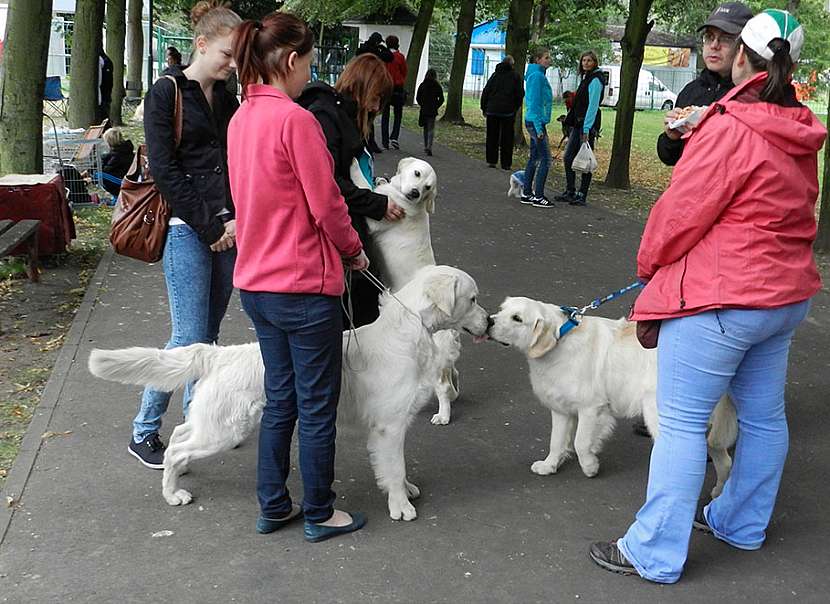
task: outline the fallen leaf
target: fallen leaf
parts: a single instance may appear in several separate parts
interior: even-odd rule
[[[7,470],[4,468],[0,468],[0,478],[5,478],[7,475]]]
[[[12,508],[16,503],[16,500],[12,497],[11,496],[7,496],[5,497],[6,507]]]
[[[67,436],[73,433],[71,430],[69,431],[59,432],[51,431],[47,431],[42,434],[41,439],[44,440],[57,436]]]

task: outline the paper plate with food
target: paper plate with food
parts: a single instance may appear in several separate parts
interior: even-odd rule
[[[676,115],[674,120],[668,123],[668,129],[680,129],[686,131],[693,129],[701,119],[708,106],[696,106],[692,106],[684,107],[676,110]]]

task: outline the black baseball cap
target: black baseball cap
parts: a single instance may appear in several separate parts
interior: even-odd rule
[[[707,20],[697,31],[701,31],[707,27],[712,27],[717,28],[729,34],[736,35],[740,33],[745,25],[753,16],[751,9],[741,2],[728,2],[720,5],[712,12]]]

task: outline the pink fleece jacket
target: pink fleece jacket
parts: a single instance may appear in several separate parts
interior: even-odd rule
[[[355,257],[362,249],[358,235],[352,227],[346,206],[333,177],[333,165],[321,127],[312,114],[293,102],[288,96],[271,86],[258,84],[247,86],[245,100],[230,122],[228,133],[228,163],[231,190],[236,209],[238,253],[234,273],[234,285],[242,290],[266,292],[341,295],[344,289],[342,257]]]

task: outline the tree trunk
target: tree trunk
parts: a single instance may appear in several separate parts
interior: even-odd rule
[[[457,23],[457,30],[445,112],[441,120],[456,123],[465,123],[462,112],[463,98],[463,89],[470,48],[471,39],[475,18],[476,0],[462,0]]]
[[[102,20],[100,12],[100,0],[77,0],[72,41],[70,75],[69,121],[72,128],[87,128],[95,119],[98,100],[98,53],[102,32]]]
[[[106,50],[107,54],[113,62],[113,81],[112,100],[109,112],[111,123],[116,126],[122,125],[122,105],[125,94],[124,83],[124,63],[126,28],[126,0],[107,0],[107,39]]]
[[[653,0],[629,0],[629,13],[626,23],[624,35],[621,41],[622,55],[619,96],[616,111],[615,129],[610,161],[605,184],[611,188],[630,189],[630,178],[629,167],[637,87],[640,69],[642,65],[646,38],[655,22],[647,20]]]
[[[533,11],[533,0],[512,0],[509,5],[508,14],[506,44],[506,54],[511,55],[515,61],[515,72],[522,78],[525,72],[528,48],[530,37],[530,28]],[[515,119],[515,134],[514,138],[516,146],[525,146],[523,123],[522,107],[520,107]]]
[[[541,2],[534,10],[532,21],[533,22],[531,42],[537,43],[541,35],[544,31],[547,23],[548,17],[549,6],[547,2]]]
[[[826,141],[824,147],[824,158],[823,185],[820,200],[819,221],[817,238],[815,244],[815,249],[820,252],[826,253],[830,253],[830,142]],[[828,115],[830,115],[830,92],[828,92]]]
[[[16,1],[10,4],[4,38],[4,58],[0,73],[0,175],[12,173],[43,173],[42,131],[43,92],[47,65],[52,11],[52,0],[30,0],[26,2]]]
[[[429,29],[436,0],[422,0],[414,27],[411,42],[407,54],[407,76],[404,87],[407,93],[408,103],[414,104],[418,73],[423,50]]]
[[[140,96],[142,91],[143,55],[144,49],[142,20],[143,0],[128,0],[128,44],[129,52],[127,70],[127,91],[129,96],[136,97]]]

